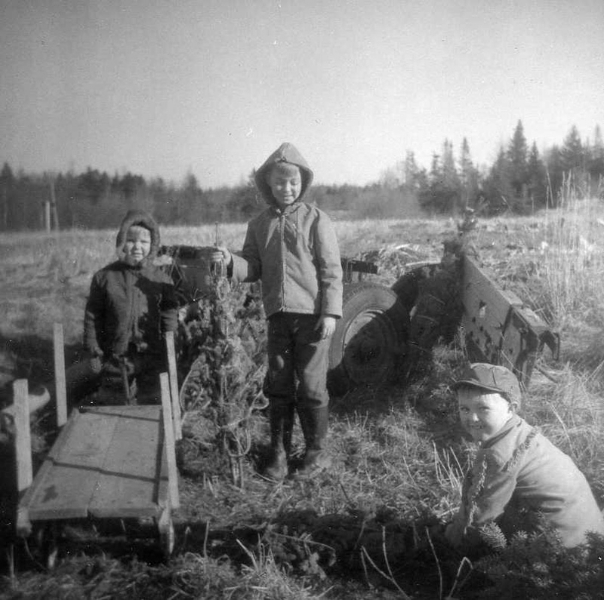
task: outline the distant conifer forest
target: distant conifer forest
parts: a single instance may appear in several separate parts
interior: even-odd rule
[[[353,219],[418,218],[437,215],[458,215],[468,206],[486,216],[505,213],[530,214],[542,208],[558,206],[564,189],[571,186],[581,197],[604,197],[604,145],[599,124],[594,128],[593,138],[583,138],[574,125],[561,144],[545,149],[541,155],[536,144],[527,142],[522,122],[519,121],[507,145],[501,147],[494,163],[490,165],[475,165],[466,137],[456,149],[451,141],[445,140],[439,152],[433,154],[429,168],[418,165],[412,150],[400,162],[384,170],[377,182],[365,186],[316,184],[311,187],[305,199],[338,218]],[[162,225],[189,225],[246,221],[265,207],[253,183],[254,171],[240,185],[203,189],[191,172],[178,184],[165,181],[160,177],[149,179],[129,172],[111,175],[90,167],[83,173],[57,172],[36,174],[14,171],[9,162],[5,162],[0,173],[0,231],[85,228],[90,229],[114,228],[127,210],[134,207],[149,210]]]

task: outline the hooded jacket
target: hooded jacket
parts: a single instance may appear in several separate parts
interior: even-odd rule
[[[515,415],[506,424],[501,432],[483,444],[477,453],[473,468],[465,480],[462,493],[462,505],[452,524],[451,541],[461,543],[463,538],[470,543],[477,537],[476,528],[494,520],[507,537],[517,531],[534,531],[550,527],[558,534],[563,546],[573,547],[585,542],[588,530],[604,535],[604,519],[586,479],[571,459],[523,419]]]
[[[324,315],[342,317],[342,265],[336,235],[331,219],[321,210],[302,201],[313,179],[313,173],[300,153],[292,144],[284,143],[268,158],[255,174],[256,186],[269,207],[249,222],[243,249],[239,256],[233,255],[233,280],[248,282],[261,280],[264,307],[267,318],[278,312]],[[285,162],[299,167],[302,179],[300,195],[293,204],[281,211],[266,180],[267,175],[272,167],[279,162]]]
[[[96,273],[93,277],[85,310],[84,325],[84,343],[87,350],[93,355],[109,357],[110,355],[121,356],[126,354],[134,347],[137,351],[159,354],[163,351],[163,334],[167,331],[175,331],[177,324],[177,303],[172,278],[152,263],[160,244],[159,228],[151,216],[144,211],[129,211],[120,226],[116,240],[116,250],[119,260],[108,265]],[[143,261],[133,266],[125,262],[124,246],[128,229],[134,225],[144,226],[151,232],[151,251]]]

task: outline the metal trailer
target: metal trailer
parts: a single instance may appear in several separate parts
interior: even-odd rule
[[[161,373],[161,405],[123,405],[74,408],[68,416],[63,363],[62,325],[55,325],[55,364],[57,416],[60,433],[38,471],[33,478],[29,420],[27,380],[17,380],[14,384],[16,438],[17,482],[21,496],[17,513],[17,534],[24,538],[31,536],[43,547],[49,568],[54,566],[62,530],[68,526],[77,527],[92,523],[119,524],[118,530],[129,538],[153,536],[159,538],[164,554],[169,557],[174,547],[175,537],[171,512],[179,507],[178,480],[174,442],[182,436],[178,398],[171,391],[171,386],[176,384],[175,373]],[[168,353],[173,352],[173,339],[168,335]]]
[[[461,293],[462,291],[463,314],[461,324],[463,328],[469,356],[473,360],[506,366],[516,374],[521,384],[527,389],[536,362],[546,345],[556,360],[559,358],[560,341],[558,333],[551,330],[549,326],[512,291],[502,289],[491,275],[475,260],[465,256],[463,266]]]
[[[328,380],[331,393],[341,395],[353,387],[381,384],[394,374],[407,370],[412,357],[409,347],[410,318],[418,301],[419,282],[437,272],[441,265],[426,263],[409,270],[390,288],[371,280],[369,276],[378,274],[377,264],[343,257],[342,262],[344,277],[343,316],[338,322],[330,347]],[[463,255],[459,291],[463,311],[458,325],[463,329],[470,360],[504,365],[514,371],[523,385],[527,388],[535,362],[546,344],[557,358],[559,351],[559,336],[511,291],[503,289],[478,261]],[[211,290],[216,273],[211,262],[215,249],[211,247],[177,246],[164,246],[161,251],[166,260],[165,269],[172,277],[190,303]],[[218,269],[219,277],[226,277],[226,269]]]

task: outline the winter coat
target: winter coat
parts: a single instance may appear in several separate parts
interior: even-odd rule
[[[269,206],[266,210],[249,222],[243,249],[239,256],[233,256],[232,276],[237,281],[251,282],[260,279],[262,283],[263,303],[267,318],[278,312],[325,315],[342,317],[342,270],[340,254],[334,227],[328,215],[316,207],[301,202],[314,176],[305,160],[292,144],[284,144],[273,153],[256,173],[255,179],[258,189]],[[286,162],[299,166],[302,177],[301,196],[291,205],[280,211],[266,179],[266,173],[276,162]]]
[[[151,250],[149,256],[140,263],[132,266],[121,260],[109,264],[93,276],[85,311],[84,324],[84,345],[92,355],[123,356],[134,348],[139,352],[157,354],[163,353],[163,334],[168,331],[175,331],[177,324],[177,303],[172,279],[152,262],[159,246],[159,228],[150,215],[141,211],[130,211],[121,224],[116,241],[117,254],[122,257],[127,231],[133,225],[142,225],[151,231]]]
[[[450,541],[460,543],[465,534],[467,542],[476,537],[476,528],[494,520],[507,537],[517,531],[534,531],[551,528],[558,534],[563,545],[567,547],[573,547],[585,542],[588,531],[604,534],[604,519],[586,479],[571,459],[523,419],[515,415],[507,423],[503,430],[492,439],[484,443],[477,453],[473,467],[464,482],[461,507],[453,522]]]

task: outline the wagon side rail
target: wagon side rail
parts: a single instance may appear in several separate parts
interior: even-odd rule
[[[30,417],[28,405],[28,382],[25,378],[15,381],[13,385],[13,396],[16,409],[15,422],[15,458],[17,474],[17,490],[21,497],[16,518],[16,530],[19,535],[26,536],[31,532],[31,524],[27,507],[33,492],[32,487],[34,479],[31,440]],[[68,412],[67,401],[63,327],[61,323],[54,323],[53,330],[53,343],[55,382],[55,397],[57,426],[61,429],[66,424]],[[51,453],[63,443],[61,439],[57,439]],[[39,471],[48,467],[46,460]]]
[[[464,256],[462,280],[462,297],[463,309],[462,324],[470,360],[488,362],[505,366],[516,374],[524,388],[528,388],[535,362],[547,345],[555,358],[558,359],[560,342],[558,333],[552,330],[546,322],[523,302],[513,291],[502,289],[474,259]]]

